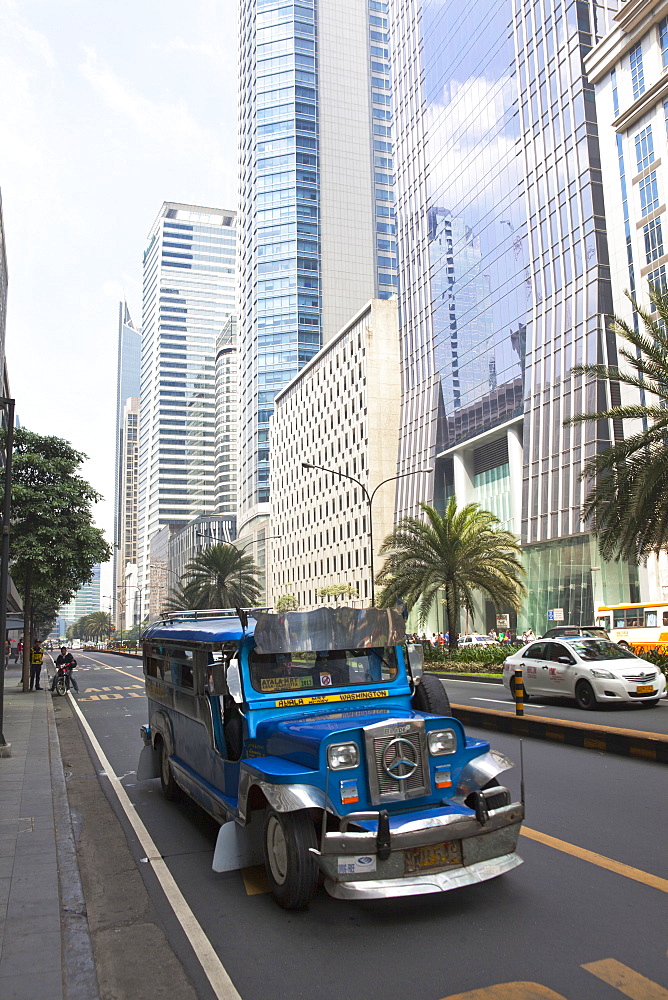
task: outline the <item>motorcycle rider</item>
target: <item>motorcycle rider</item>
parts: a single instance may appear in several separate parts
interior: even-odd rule
[[[52,680],[50,691],[54,693],[59,668],[63,665],[67,666],[69,670],[70,681],[71,685],[77,693],[80,691],[72,672],[74,667],[77,665],[77,661],[73,658],[72,654],[67,651],[67,647],[62,646],[60,654],[57,658],[56,663],[56,672]]]

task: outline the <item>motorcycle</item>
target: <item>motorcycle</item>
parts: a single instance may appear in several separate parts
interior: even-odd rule
[[[63,696],[67,694],[72,684],[71,672],[76,663],[64,663],[57,667],[56,679],[54,689],[58,695]]]

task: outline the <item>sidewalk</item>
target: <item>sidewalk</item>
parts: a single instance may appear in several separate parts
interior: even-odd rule
[[[19,686],[20,666],[9,664],[5,678],[4,736],[11,745],[11,757],[0,758],[0,997],[4,1000],[96,1000],[99,994],[78,867],[51,695],[47,689],[46,668],[41,672],[44,690],[24,694]]]

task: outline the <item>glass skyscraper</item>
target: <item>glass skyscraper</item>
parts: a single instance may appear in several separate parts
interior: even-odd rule
[[[126,302],[119,302],[116,413],[114,517],[114,537],[112,615],[118,628],[120,624],[120,605],[123,601],[126,559],[121,540],[127,509],[127,504],[123,489],[125,466],[127,458],[124,439],[125,409],[128,400],[139,397],[140,385],[140,369],[141,337],[133,322]]]
[[[241,11],[240,176],[241,217],[239,239],[240,295],[239,339],[240,359],[240,420],[239,515],[240,533],[255,538],[255,558],[262,566],[269,495],[269,425],[275,394],[373,297],[387,298],[396,291],[396,242],[394,213],[392,123],[387,4],[374,0],[306,0],[297,7],[274,0],[244,0]]]
[[[166,202],[150,231],[144,262],[141,362],[140,411],[138,566],[143,618],[149,606],[150,572],[150,538],[166,525],[181,527],[197,516],[215,511],[215,364],[216,340],[229,315],[234,312],[236,244],[235,215],[232,211]]]
[[[635,582],[627,565],[604,566],[580,518],[586,485],[580,478],[584,461],[611,442],[614,429],[601,424],[564,428],[564,419],[604,402],[602,387],[571,372],[582,361],[615,363],[615,342],[606,330],[611,298],[594,93],[582,70],[582,58],[607,29],[619,3],[560,0],[391,0],[397,133],[397,182],[404,390],[400,472],[427,465],[434,467],[430,500],[441,506],[454,491],[459,502],[476,501],[497,513],[503,524],[522,537],[530,587],[526,625],[543,630],[549,608],[562,608],[567,622],[593,620],[592,572],[602,572],[608,600],[630,599]],[[399,485],[399,514],[415,512],[420,479],[409,477]],[[480,626],[493,624],[493,608],[482,608]]]

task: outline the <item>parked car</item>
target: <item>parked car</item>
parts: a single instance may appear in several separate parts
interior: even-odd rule
[[[515,682],[514,671],[521,667],[526,696],[562,696],[573,698],[581,709],[596,709],[600,703],[639,703],[649,707],[657,705],[660,699],[666,697],[666,679],[659,668],[609,640],[582,636],[533,641],[506,659],[503,666],[503,684],[514,695]]]
[[[548,629],[541,638],[574,637],[580,636],[610,640],[610,636],[606,630],[599,626],[558,626]]]
[[[474,646],[481,646],[496,645],[498,641],[487,635],[468,634],[466,635],[460,636],[458,643],[459,648],[462,648]]]

